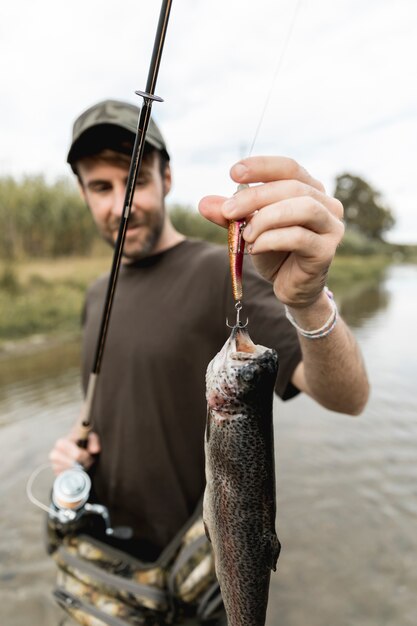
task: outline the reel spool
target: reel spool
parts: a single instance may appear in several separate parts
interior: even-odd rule
[[[52,502],[57,510],[78,510],[87,502],[91,488],[91,479],[81,466],[79,466],[63,471],[54,481],[52,492]]]
[[[106,535],[121,539],[129,539],[132,535],[132,529],[128,527],[112,527],[108,510],[104,505],[88,503],[91,489],[91,480],[89,476],[84,470],[81,465],[75,464],[73,468],[64,471],[55,478],[53,485],[50,507],[41,502],[33,495],[32,488],[34,481],[40,473],[50,465],[42,466],[33,472],[27,483],[27,494],[31,502],[48,513],[48,524],[55,528],[61,534],[75,533],[81,528],[85,515],[98,515],[104,520]]]

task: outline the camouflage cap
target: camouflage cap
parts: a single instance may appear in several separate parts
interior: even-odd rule
[[[129,103],[113,100],[105,100],[87,109],[74,121],[71,145],[67,157],[67,162],[72,165],[82,157],[93,155],[105,148],[111,148],[117,145],[122,152],[123,139],[129,140],[129,147],[133,138],[131,134],[136,135],[140,111],[139,107]],[[164,139],[156,124],[151,117],[146,135],[146,143],[163,152],[169,159],[169,156]]]

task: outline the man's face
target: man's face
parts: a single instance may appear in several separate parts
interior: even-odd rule
[[[171,182],[169,167],[162,178],[158,159],[156,155],[151,162],[143,165],[137,181],[127,228],[123,254],[126,260],[138,260],[159,251],[158,246],[165,223],[165,196],[169,191]],[[128,172],[127,168],[120,165],[115,165],[99,160],[95,161],[89,160],[88,163],[81,161],[78,165],[78,171],[81,182],[82,193],[102,236],[112,245],[116,243],[124,202]]]

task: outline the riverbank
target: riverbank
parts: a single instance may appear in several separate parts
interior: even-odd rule
[[[87,287],[96,278],[109,270],[112,261],[109,253],[91,257],[67,257],[63,258],[21,261],[11,264],[3,263],[0,267],[0,351],[6,352],[22,349],[22,345],[26,345],[29,350],[34,347],[79,332],[84,296]]]
[[[90,257],[68,257],[57,259],[32,260],[0,265],[0,355],[37,350],[69,337],[73,337],[79,334],[80,322],[85,291],[89,284],[100,275],[109,271],[111,264],[111,256],[107,253],[103,253]],[[381,277],[390,260],[387,256],[376,255],[365,258],[355,256],[351,257],[343,256],[336,258],[332,266],[328,284],[338,298],[342,296],[346,287],[354,283],[376,280]]]
[[[392,258],[386,255],[375,255],[364,257],[356,255],[354,256],[340,256],[335,258],[330,269],[328,280],[329,287],[338,295],[342,298],[342,292],[346,287],[350,287],[357,283],[362,283],[380,280],[388,266],[393,263]]]

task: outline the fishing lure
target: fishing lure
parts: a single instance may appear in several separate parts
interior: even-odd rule
[[[243,219],[241,220],[233,220],[229,222],[228,233],[229,264],[232,284],[232,291],[235,302],[236,316],[236,323],[234,326],[238,327],[247,326],[240,323],[240,312],[242,308],[243,290],[243,262],[245,251],[245,241],[243,237],[243,231],[247,222]],[[237,193],[249,185],[238,185]],[[226,325],[230,326],[228,320]]]
[[[229,258],[233,296],[236,302],[240,301],[243,297],[243,285],[242,280],[243,260],[245,244],[242,233],[246,225],[245,220],[238,220],[229,222],[228,234]]]

